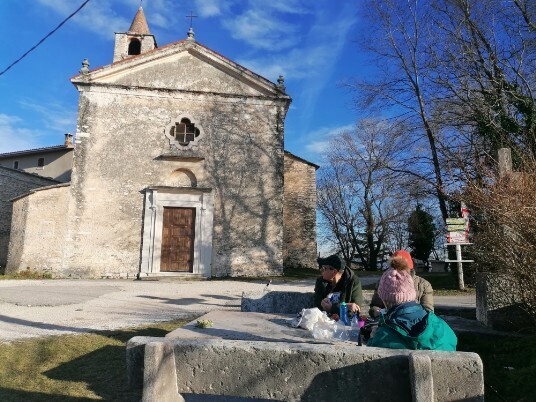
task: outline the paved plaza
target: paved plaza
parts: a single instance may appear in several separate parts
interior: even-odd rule
[[[191,281],[181,281],[169,279],[153,280],[8,280],[0,281],[0,342],[11,341],[34,337],[89,332],[97,330],[108,330],[191,317],[215,310],[239,311],[242,292],[264,291],[267,283],[260,281],[221,280]],[[475,294],[458,296],[435,296],[436,307],[461,308],[475,308]],[[275,281],[268,287],[273,291],[311,292],[314,287],[314,279],[288,282]],[[373,283],[378,277],[366,278],[361,278],[363,284]]]

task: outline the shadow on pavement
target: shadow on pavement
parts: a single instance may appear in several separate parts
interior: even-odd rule
[[[82,333],[86,333],[95,330],[90,328],[78,328],[66,326],[51,324],[20,319],[3,315],[0,315],[0,321],[13,324],[35,328],[50,330],[55,330],[69,332]]]

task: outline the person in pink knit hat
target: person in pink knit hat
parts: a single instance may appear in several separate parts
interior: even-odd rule
[[[426,310],[432,311],[434,310],[433,291],[432,285],[425,279],[416,275],[415,273],[413,261],[410,253],[405,250],[398,250],[393,253],[393,257],[401,257],[405,260],[407,264],[404,269],[408,271],[412,277],[416,293],[416,301],[420,303]],[[371,318],[375,318],[379,317],[381,308],[382,309],[386,307],[379,296],[377,289],[375,290],[369,306],[369,315]]]
[[[426,310],[422,305],[416,302],[416,293],[412,277],[408,269],[408,262],[401,256],[394,256],[391,261],[391,267],[381,277],[377,291],[387,310],[380,315],[378,327],[368,342],[366,346],[399,349],[456,351],[457,337],[445,321],[430,311]]]

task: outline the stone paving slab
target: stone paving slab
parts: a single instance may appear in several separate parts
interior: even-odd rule
[[[0,342],[6,342],[34,337],[89,332],[100,330],[109,330],[179,319],[189,319],[193,316],[216,310],[233,311],[240,310],[242,292],[263,292],[267,283],[263,281],[219,280],[197,281],[180,281],[168,279],[145,281],[107,279],[109,280],[0,280]],[[275,291],[302,292],[311,292],[314,288],[314,279],[285,282],[274,281],[269,288]],[[470,306],[474,309],[476,299],[474,294],[456,296],[437,296],[435,300],[436,304],[456,306]],[[373,281],[378,278],[366,278]]]
[[[300,328],[294,328],[290,326],[290,322],[296,316],[289,314],[274,314],[247,312],[248,313],[233,311],[215,311],[207,313],[201,319],[213,321],[214,326],[209,328],[199,328],[196,326],[197,320],[192,321],[186,325],[167,334],[165,338],[172,339],[219,339],[253,341],[282,342],[291,343],[324,343],[326,342],[314,339],[310,331]]]
[[[35,286],[22,286],[7,288],[3,288],[0,293],[0,301],[16,305],[29,307],[36,306],[57,306],[84,303],[108,293],[119,291],[118,287],[106,285],[85,286],[82,292],[77,286],[70,287],[49,285],[39,287]]]

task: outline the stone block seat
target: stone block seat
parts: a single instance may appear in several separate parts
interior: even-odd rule
[[[456,352],[397,350],[359,346],[354,342],[322,341],[314,339],[308,331],[288,325],[294,314],[259,312],[214,311],[200,318],[213,321],[211,328],[197,328],[195,320],[163,337],[135,337],[127,342],[127,374],[132,387],[143,388],[143,401],[236,401],[257,400],[296,401],[484,401],[483,365],[480,358],[476,353]]]

